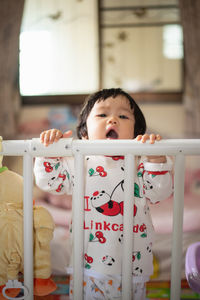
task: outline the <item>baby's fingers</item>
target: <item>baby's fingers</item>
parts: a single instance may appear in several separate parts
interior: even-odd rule
[[[156,139],[156,135],[154,134],[150,134],[150,144],[154,144]]]
[[[59,130],[56,129],[52,129],[51,132],[49,142],[51,143],[60,141],[58,140],[63,137],[63,133]]]
[[[154,141],[159,141],[163,138],[158,134],[150,134],[149,136],[150,144],[154,144],[156,142]]]
[[[145,135],[138,135],[136,138],[137,141],[142,141],[140,142],[144,143],[149,139],[149,135],[147,134],[143,134]]]
[[[148,134],[143,134],[145,135],[138,135],[135,139],[138,141],[142,141],[140,142],[145,143],[148,138],[149,140],[149,138]]]
[[[141,141],[142,137],[142,135],[138,135],[135,139],[138,141]]]
[[[150,144],[154,144],[156,142],[154,141],[159,141],[163,138],[158,134],[157,135],[153,134],[149,134],[151,135],[147,134],[143,134],[145,135],[138,135],[136,138],[137,141],[142,141],[140,142],[145,143],[148,139],[150,142]]]
[[[43,131],[40,135],[40,142],[44,144],[45,142],[47,131]]]
[[[159,141],[163,138],[158,134],[156,135],[154,134],[150,134],[150,143],[153,144],[156,142],[154,141]]]
[[[156,136],[156,140],[159,141],[163,138],[158,134]]]
[[[56,129],[51,129],[46,131],[45,131],[41,133],[40,138],[41,144],[42,142],[45,146],[49,146],[47,145],[54,143],[52,142],[57,142],[63,135],[61,131]]]
[[[71,134],[73,133],[72,130],[70,130],[66,131],[63,135],[63,138],[68,138],[73,135]]]
[[[41,143],[42,143],[46,146],[48,146],[50,143],[51,130],[47,130],[47,131],[42,132],[40,136],[40,139]]]

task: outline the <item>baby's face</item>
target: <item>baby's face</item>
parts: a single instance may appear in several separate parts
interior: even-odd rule
[[[133,112],[133,109],[131,109],[129,101],[126,97],[122,95],[118,95],[116,98],[110,97],[103,101],[96,102],[91,111],[87,119],[87,128],[88,134],[85,138],[90,140],[103,139],[134,139],[134,128],[135,120]]]

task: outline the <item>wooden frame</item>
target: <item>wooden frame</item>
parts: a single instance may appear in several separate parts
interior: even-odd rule
[[[22,105],[62,105],[69,104],[74,105],[81,104],[85,101],[83,100],[89,95],[87,94],[76,94],[72,95],[53,95],[39,96],[41,95],[35,96],[22,96]],[[143,103],[181,103],[182,101],[182,97],[183,93],[181,92],[147,92],[145,93],[135,93],[130,95],[138,102]]]

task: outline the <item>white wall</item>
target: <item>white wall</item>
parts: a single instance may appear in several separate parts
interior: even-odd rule
[[[155,131],[163,136],[163,138],[183,138],[184,136],[184,109],[182,104],[144,104],[140,106],[145,116],[147,123],[147,124],[149,131]]]

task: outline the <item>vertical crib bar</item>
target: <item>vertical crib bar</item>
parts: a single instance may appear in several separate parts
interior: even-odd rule
[[[74,241],[73,250],[73,257],[74,275],[73,273],[74,281],[74,286],[73,295],[74,299],[79,299],[79,300],[83,299],[83,261],[84,239],[83,225],[84,219],[84,164],[83,155],[79,153],[75,153],[75,177],[73,197],[73,243]]]
[[[25,300],[33,300],[33,200],[32,196],[33,180],[33,172],[32,174],[33,166],[33,160],[31,155],[27,153],[26,152],[23,158],[23,167],[24,189],[24,200],[23,204],[24,214],[24,284],[28,289],[28,295]]]
[[[182,246],[183,224],[184,200],[184,175],[185,169],[184,171],[185,160],[184,155],[180,153],[181,154],[177,154],[175,162],[174,188],[174,194],[173,227],[172,252],[171,280],[171,290],[170,299],[176,300],[180,300],[181,286],[181,275],[182,253]]]
[[[135,157],[131,154],[127,154],[125,157],[125,171],[124,194],[124,203],[123,234],[124,235],[122,255],[122,300],[129,300],[133,299],[132,296],[132,253],[133,245],[132,241],[133,233],[133,209],[134,187],[134,181],[135,161]]]

